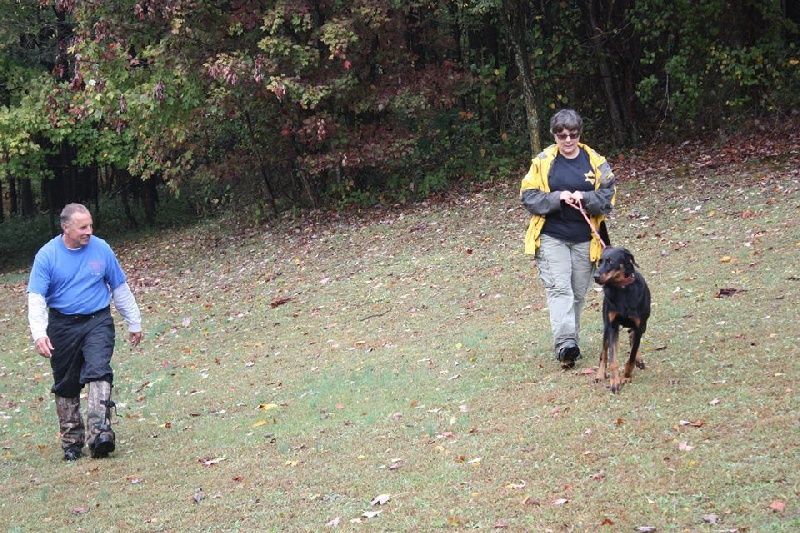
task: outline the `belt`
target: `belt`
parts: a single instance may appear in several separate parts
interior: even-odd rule
[[[67,314],[63,313],[56,309],[50,308],[49,311],[50,316],[62,318],[66,319],[81,320],[89,319],[102,314],[110,310],[110,306],[106,306],[106,307],[89,314]]]

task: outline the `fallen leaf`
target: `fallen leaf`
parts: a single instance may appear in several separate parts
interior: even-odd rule
[[[552,503],[557,506],[563,505],[569,502],[569,500],[565,498],[561,498],[554,500]]]
[[[649,533],[656,532],[658,528],[651,526],[640,526],[635,529],[635,531],[642,533]]]
[[[502,520],[498,520],[494,525],[495,530],[496,529],[504,529],[509,527],[508,523],[506,521]]]
[[[600,471],[595,473],[590,476],[590,480],[597,481],[604,479],[606,476],[604,472]]]
[[[679,444],[679,449],[682,451],[690,451],[694,449],[694,446],[689,445],[687,442],[682,442],[680,443]]]
[[[708,523],[715,524],[717,523],[719,518],[718,515],[714,514],[707,514],[702,517],[704,521]]]
[[[370,502],[371,507],[372,506],[379,505],[383,505],[389,502],[391,498],[389,494],[381,494],[377,496]]]
[[[528,506],[538,506],[542,504],[536,499],[532,496],[527,496],[520,502],[524,505]]]
[[[775,512],[781,513],[785,511],[786,506],[784,502],[778,501],[774,501],[769,505],[769,509]]]
[[[332,528],[338,527],[340,523],[341,519],[341,517],[335,517],[327,523],[326,523],[325,527]]]
[[[204,458],[201,458],[197,461],[206,466],[211,466],[219,463],[225,460],[225,457],[219,457],[215,458],[208,457]]]
[[[383,511],[380,510],[376,511],[367,511],[362,514],[363,517],[370,519],[378,516],[378,515]]]
[[[291,298],[288,297],[284,298],[277,299],[271,302],[270,305],[272,308],[276,308],[291,301]]]
[[[89,511],[85,508],[72,508],[70,512],[73,514],[78,515],[87,513]]]
[[[270,404],[259,404],[257,408],[263,410],[271,410],[279,408],[279,405],[272,403],[268,403]]]

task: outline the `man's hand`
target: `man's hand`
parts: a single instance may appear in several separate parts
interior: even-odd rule
[[[45,337],[41,337],[35,341],[35,349],[37,353],[46,358],[51,358],[54,348],[48,336],[43,336]]]
[[[130,332],[129,334],[129,338],[128,342],[129,342],[132,348],[134,348],[141,342],[142,336],[142,332]]]

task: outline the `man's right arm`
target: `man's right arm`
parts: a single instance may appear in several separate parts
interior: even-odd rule
[[[44,296],[36,293],[28,293],[28,316],[30,329],[34,342],[40,338],[47,336],[48,317],[47,306]]]

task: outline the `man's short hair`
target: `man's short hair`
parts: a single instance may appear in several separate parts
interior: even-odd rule
[[[62,225],[66,225],[70,223],[73,215],[77,213],[90,214],[89,210],[83,204],[75,203],[71,203],[66,205],[65,205],[60,215],[60,222]]]

